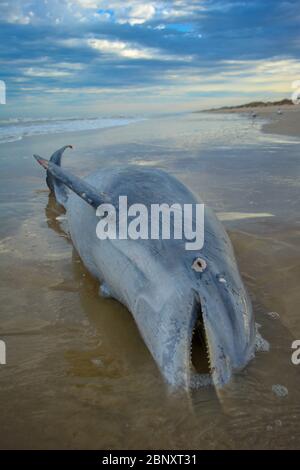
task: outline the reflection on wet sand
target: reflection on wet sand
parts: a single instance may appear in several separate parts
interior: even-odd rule
[[[273,144],[270,135],[266,142],[254,125],[250,130],[245,120],[226,121],[216,142],[231,149],[210,151],[216,123],[204,123],[208,128],[206,141],[204,124],[193,116],[162,123],[144,123],[124,129],[76,136],[74,144],[81,151],[65,164],[83,174],[97,166],[125,163],[129,160],[151,164],[155,161],[178,176],[218,212],[232,214],[224,222],[229,232],[243,277],[252,298],[257,322],[261,325],[260,331],[270,344],[270,352],[258,354],[245,370],[235,376],[231,384],[217,398],[213,388],[194,390],[191,395],[175,394],[166,387],[128,311],[116,301],[99,297],[98,284],[87,272],[69,240],[67,224],[62,211],[44,189],[43,175],[30,160],[23,161],[22,171],[32,179],[14,173],[9,182],[2,176],[0,273],[1,317],[0,337],[7,343],[7,365],[0,368],[0,392],[1,414],[0,448],[176,448],[299,448],[300,389],[299,370],[290,360],[292,340],[300,337],[299,309],[299,226],[295,217],[299,206],[299,195],[295,183],[299,161],[296,145]],[[38,153],[42,144],[44,156],[51,153],[54,139],[37,138],[8,145],[6,154],[17,160],[25,154]],[[277,384],[287,387],[288,395],[282,398],[274,393],[272,386]],[[266,214],[260,217],[232,217],[233,213]],[[65,136],[59,136],[55,142],[55,149],[66,142]],[[87,156],[85,161],[80,157],[85,147]],[[11,164],[8,158],[5,164],[7,173]],[[277,312],[280,316],[269,316],[268,312]],[[257,168],[264,177],[257,177]],[[236,133],[236,142],[231,141]]]
[[[70,237],[68,236],[67,229],[67,225],[65,229],[64,229],[61,223],[61,220],[64,220],[65,211],[62,206],[56,203],[55,197],[50,193],[48,197],[48,202],[45,210],[45,214],[47,222],[48,227],[56,232],[58,235],[63,237],[70,241]]]

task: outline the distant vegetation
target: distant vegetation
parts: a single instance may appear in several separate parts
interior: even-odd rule
[[[275,106],[294,105],[294,103],[289,99],[283,99],[279,101],[269,101],[265,102],[261,101],[256,101],[240,105],[232,106],[226,106],[218,108],[214,108],[205,111],[210,111],[229,110],[236,109],[251,108],[262,107]]]

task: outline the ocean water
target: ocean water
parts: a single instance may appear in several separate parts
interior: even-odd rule
[[[67,118],[63,119],[55,118],[42,118],[38,119],[26,118],[22,118],[0,119],[0,143],[12,142],[23,139],[25,137],[39,135],[75,132],[100,129],[109,128],[119,126],[123,126],[140,120],[139,118],[127,117],[119,117],[115,118],[103,117],[94,117],[92,118]]]
[[[0,448],[44,448],[175,449],[300,448],[300,367],[291,363],[291,344],[294,339],[300,339],[299,305],[300,257],[299,241],[300,233],[300,141],[287,137],[266,135],[261,132],[261,122],[235,115],[192,114],[181,116],[150,119],[112,128],[27,136],[21,140],[0,145],[0,338],[7,343],[7,365],[0,367]],[[247,368],[235,376],[229,386],[218,397],[212,387],[196,389],[191,394],[175,393],[166,386],[138,331],[130,313],[116,301],[98,297],[98,283],[89,275],[73,248],[63,210],[49,197],[43,170],[31,156],[36,153],[48,158],[55,150],[66,144],[74,144],[74,150],[66,150],[62,164],[80,177],[99,168],[132,164],[160,167],[175,175],[204,200],[221,218],[232,240],[241,274],[250,294],[259,331],[271,346],[269,352],[259,352]]]

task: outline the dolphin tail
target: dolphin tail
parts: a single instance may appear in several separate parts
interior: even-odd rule
[[[54,152],[50,158],[50,161],[54,163],[59,166],[61,166],[61,159],[64,152],[67,148],[73,149],[73,145],[67,145],[63,147]],[[49,171],[47,169],[46,181],[48,188],[49,186],[50,192],[55,194],[55,180]],[[61,192],[63,192],[63,188],[60,188]]]
[[[68,193],[66,188],[68,188],[74,192],[86,202],[96,209],[101,204],[110,202],[108,198],[104,193],[98,192],[95,188],[85,181],[72,174],[68,171],[62,168],[51,159],[47,160],[35,154],[34,157],[41,166],[47,170],[47,176],[50,175],[53,182],[53,191],[57,201],[66,208],[66,205],[68,197]],[[56,153],[60,163],[61,155],[66,147],[56,152]]]

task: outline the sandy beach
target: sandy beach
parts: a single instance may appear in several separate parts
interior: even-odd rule
[[[268,119],[267,123],[263,124],[262,128],[263,132],[271,134],[277,134],[300,137],[300,106],[296,105],[285,105],[283,106],[272,106],[248,108],[243,108],[227,110],[215,110],[214,112],[239,114],[244,115],[251,116],[252,111],[256,114],[257,118]],[[277,114],[280,108],[281,114]]]
[[[251,450],[250,462],[262,463],[260,450],[300,450],[300,17],[298,0],[249,1],[217,0],[58,0],[0,0],[0,452],[4,466],[41,463],[41,454],[51,464],[124,465],[135,469],[142,464],[205,465],[220,461],[220,450]],[[241,461],[240,452],[227,452],[222,461]]]
[[[0,403],[1,421],[0,442],[2,448],[54,448],[164,449],[202,448],[293,448],[299,446],[300,396],[299,370],[290,361],[291,341],[300,336],[299,317],[299,156],[300,140],[262,132],[260,118],[255,122],[239,114],[200,113],[144,120],[119,127],[86,131],[28,136],[0,145],[0,213],[1,217],[0,236],[1,321],[0,338],[6,341],[8,364],[0,369]],[[31,157],[35,153],[48,158],[56,148],[72,143],[75,149],[67,152],[62,164],[80,176],[102,167],[133,164],[160,167],[175,175],[212,207],[226,226],[234,246],[240,270],[251,296],[257,323],[261,325],[261,332],[270,344],[270,353],[259,353],[244,372],[235,376],[220,402],[211,388],[198,389],[189,397],[170,393],[158,371],[128,311],[117,302],[99,297],[97,283],[87,272],[73,249],[63,211],[49,198],[43,171]],[[283,132],[287,125],[279,126],[299,115],[296,109],[292,112],[288,111],[268,125]],[[281,399],[271,388],[279,384],[287,388],[289,394]]]

